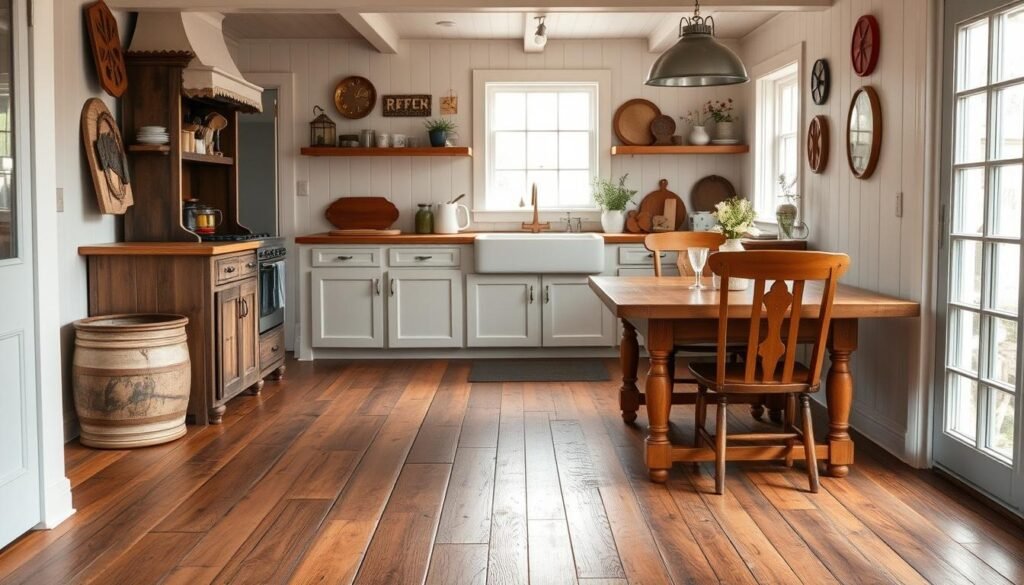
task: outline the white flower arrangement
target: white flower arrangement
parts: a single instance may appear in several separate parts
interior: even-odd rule
[[[714,215],[718,223],[713,230],[723,234],[728,239],[738,239],[747,234],[754,236],[760,235],[760,230],[753,225],[756,215],[753,205],[748,199],[734,197],[716,204]]]

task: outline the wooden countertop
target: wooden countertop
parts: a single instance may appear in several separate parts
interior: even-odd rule
[[[333,235],[325,232],[295,237],[295,243],[300,244],[355,245],[407,244],[422,245],[453,245],[472,244],[478,234],[491,232],[466,232],[455,234],[426,234],[404,233],[397,235],[365,236],[345,236]],[[806,242],[794,240],[785,241],[773,240],[744,240],[744,245],[751,249],[765,246],[777,249],[806,249]],[[629,233],[619,234],[611,234],[599,233],[607,244],[642,244],[646,235]]]
[[[91,245],[79,247],[79,254],[83,256],[108,255],[182,256],[214,256],[257,249],[261,243],[260,239],[240,242],[129,242]]]

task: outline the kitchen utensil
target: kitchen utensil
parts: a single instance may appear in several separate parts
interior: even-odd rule
[[[338,229],[387,229],[399,218],[399,212],[396,206],[384,197],[345,197],[335,200],[325,211],[325,216],[330,223]]]
[[[338,229],[327,232],[332,236],[393,236],[401,234],[401,230],[397,229]]]
[[[374,130],[370,129],[365,129],[360,132],[359,139],[359,146],[363,148],[369,148],[373,146],[375,141],[375,134]]]
[[[650,233],[653,229],[653,216],[648,212],[639,210],[636,215],[637,224],[641,232]]]
[[[690,225],[691,231],[700,232],[705,232],[712,231],[717,222],[715,217],[712,212],[706,211],[698,211],[690,215]]]
[[[439,203],[435,205],[434,218],[434,233],[443,234],[453,234],[466,229],[470,226],[470,214],[468,209],[465,205],[453,203]],[[465,212],[465,224],[460,224],[458,220],[458,213],[460,210]]]
[[[657,105],[645,99],[633,99],[624,103],[616,110],[613,120],[613,129],[615,134],[624,145],[638,145],[642,146],[651,145],[654,141],[654,136],[651,131],[651,123],[662,113]]]
[[[671,145],[673,136],[676,129],[676,121],[670,116],[664,115],[660,115],[651,122],[650,129],[655,138],[655,144],[660,145]]]
[[[678,230],[685,224],[686,218],[686,210],[685,205],[679,196],[667,189],[668,181],[662,178],[659,182],[659,189],[648,194],[640,204],[639,209],[640,214],[645,213],[652,218],[657,215],[662,215],[669,217],[665,207],[666,201],[670,199],[675,200],[675,209],[672,217],[670,217],[670,224],[673,230]],[[649,232],[652,229],[649,227],[644,230]]]
[[[701,179],[693,186],[690,196],[694,211],[699,211],[714,212],[716,204],[736,196],[736,191],[733,185],[726,179],[720,176],[715,175],[711,175]]]
[[[462,193],[447,203],[456,203],[465,197],[466,193]]]
[[[631,210],[627,212],[626,217],[625,230],[631,233],[642,233],[639,223],[637,219],[637,210]]]

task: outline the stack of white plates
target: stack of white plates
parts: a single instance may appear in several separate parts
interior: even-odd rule
[[[169,136],[166,127],[156,126],[144,126],[139,131],[136,139],[139,144],[164,145],[169,143]]]

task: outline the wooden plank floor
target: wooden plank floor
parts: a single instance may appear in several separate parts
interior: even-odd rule
[[[768,463],[730,463],[725,496],[713,496],[712,466],[675,466],[667,486],[649,483],[642,459],[643,409],[637,426],[624,426],[617,411],[617,364],[608,360],[613,379],[604,383],[518,384],[469,384],[466,361],[289,362],[287,380],[266,385],[260,397],[243,396],[231,402],[223,425],[190,429],[186,438],[167,445],[132,451],[95,451],[72,442],[65,451],[77,514],[54,530],[31,533],[0,552],[0,584],[101,584],[310,583],[400,585],[750,583],[1024,583],[1024,536],[1020,528],[929,472],[915,471],[862,441],[853,473],[843,481],[824,477],[820,494],[807,494],[804,468]],[[672,421],[677,441],[692,436],[692,408],[674,407]],[[730,415],[731,429],[763,428],[738,407]]]

